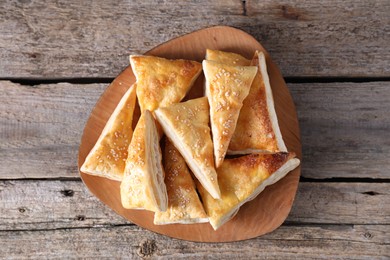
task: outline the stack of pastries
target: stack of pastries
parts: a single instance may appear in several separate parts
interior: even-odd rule
[[[187,224],[209,222],[215,230],[232,218],[243,204],[253,199],[267,186],[276,182],[298,166],[300,162],[293,152],[288,152],[279,129],[264,53],[256,51],[251,61],[238,54],[208,49],[203,63],[187,60],[170,60],[154,56],[130,55],[130,63],[137,80],[124,95],[108,121],[95,145],[88,155],[80,170],[84,173],[121,181],[120,191],[123,208],[154,211],[154,225],[177,223]],[[205,96],[181,102],[203,70],[205,78]],[[132,128],[134,111],[137,101],[142,113],[134,129]]]

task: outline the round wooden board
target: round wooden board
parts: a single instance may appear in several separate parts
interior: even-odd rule
[[[277,183],[268,187],[257,197],[243,206],[235,217],[216,231],[207,223],[186,225],[182,224],[175,224],[158,226],[153,224],[153,213],[142,210],[132,210],[124,209],[121,204],[119,188],[120,182],[89,175],[80,172],[81,177],[85,184],[94,195],[120,215],[132,222],[149,230],[172,237],[187,240],[205,242],[222,242],[243,240],[259,236],[272,231],[283,223],[291,209],[299,181],[300,166]],[[194,60],[201,62],[204,58],[207,48],[239,53],[250,60],[257,49],[266,53],[268,70],[274,98],[276,111],[283,138],[289,150],[296,153],[301,160],[301,149],[299,129],[295,107],[292,99],[280,72],[260,43],[247,33],[234,28],[223,26],[218,26],[200,30],[169,41],[160,45],[149,51],[145,54],[174,59],[180,58]],[[78,163],[79,169],[98,138],[106,122],[127,89],[136,81],[130,66],[129,66],[113,81],[99,99],[85,127],[80,146]],[[202,95],[204,77],[200,76],[186,98],[194,98]],[[139,117],[139,110],[136,110],[135,120]]]

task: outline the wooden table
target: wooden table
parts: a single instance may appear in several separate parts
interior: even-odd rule
[[[265,258],[269,259],[308,258],[321,258],[388,259],[390,255],[390,28],[390,2],[386,0],[362,1],[250,1],[158,1],[61,1],[9,0],[0,3],[0,258],[137,258],[141,257],[234,259]],[[92,108],[101,94],[116,75],[127,66],[129,53],[142,53],[156,45],[174,37],[213,25],[227,25],[242,29],[251,34],[263,44],[280,67],[297,106],[303,147],[302,176],[293,208],[286,222],[274,232],[254,239],[232,243],[196,243],[173,239],[147,231],[122,219],[92,196],[80,180],[76,164],[79,143],[84,125]]]

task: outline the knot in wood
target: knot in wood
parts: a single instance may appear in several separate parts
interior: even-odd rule
[[[147,239],[143,241],[142,241],[139,246],[137,252],[138,255],[142,257],[149,257],[153,255],[157,250],[157,246],[155,241],[154,240]]]
[[[59,191],[62,192],[60,193],[64,195],[62,196],[69,197],[73,197],[74,193],[74,191],[69,189],[67,189]]]
[[[368,232],[366,232],[365,234],[364,232],[364,237],[367,239],[371,239],[372,238],[372,234]]]
[[[27,209],[28,208],[23,207],[21,207],[19,208],[18,209],[20,213],[25,213]]]

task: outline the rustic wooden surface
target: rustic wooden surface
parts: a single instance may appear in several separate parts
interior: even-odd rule
[[[57,1],[12,0],[0,2],[0,257],[12,259],[35,258],[158,258],[258,258],[277,259],[302,258],[386,259],[390,258],[390,209],[389,204],[390,172],[390,62],[389,1],[382,0],[370,1],[199,1],[161,2],[147,1]],[[219,24],[233,26],[249,32],[266,47],[286,78],[296,105],[300,122],[303,153],[302,176],[293,208],[286,222],[273,233],[251,240],[233,243],[195,243],[171,239],[145,230],[126,221],[104,206],[87,191],[77,174],[77,153],[83,127],[92,108],[110,81],[128,64],[127,57],[129,53],[140,53],[171,38],[208,26]]]
[[[107,1],[101,0],[89,2],[74,0],[65,1],[12,0],[0,2],[0,61],[0,77],[13,78],[32,78],[115,77],[128,64],[127,55],[131,53],[142,53],[155,46],[172,38],[205,27],[224,24],[242,29],[256,37],[278,62],[284,76],[293,77],[309,76],[356,77],[388,77],[390,72],[388,61],[390,57],[389,46],[390,36],[389,25],[390,2],[386,0],[308,1],[293,0],[261,1],[220,0],[214,1],[203,0],[197,1],[161,1],[157,3],[153,0],[135,1]]]

